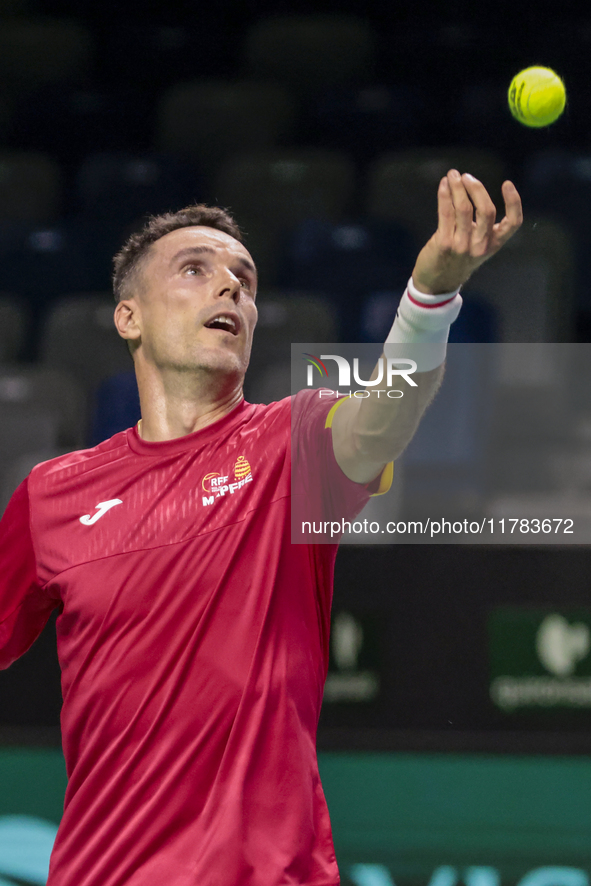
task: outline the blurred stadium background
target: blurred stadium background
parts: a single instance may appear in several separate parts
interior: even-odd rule
[[[40,461],[102,440],[140,418],[130,356],[112,326],[111,258],[129,232],[147,215],[204,200],[234,211],[260,270],[260,322],[245,394],[257,402],[289,394],[289,346],[292,341],[376,341],[386,334],[418,249],[436,226],[436,183],[452,164],[483,179],[500,209],[500,183],[508,176],[522,192],[526,221],[516,239],[465,287],[466,305],[451,341],[587,343],[591,329],[591,285],[587,266],[591,237],[591,17],[584,7],[538,3],[478,5],[459,0],[442,4],[230,0],[225,4],[51,0],[0,0],[0,512],[20,480]],[[589,588],[591,558],[587,547],[343,546],[337,562],[330,671],[317,742],[344,885],[500,886],[588,886],[591,869],[591,688]],[[60,685],[52,621],[28,654],[0,677],[0,884],[43,884],[65,784],[59,741]],[[520,443],[550,421],[562,467],[553,472],[549,495],[568,491],[591,509],[591,397],[582,389],[566,422],[547,374],[529,371],[512,387],[493,378],[494,408],[511,419],[518,392],[532,405]],[[554,67],[566,81],[569,102],[563,118],[546,130],[525,130],[507,112],[506,91],[513,74],[532,63]],[[493,688],[499,675],[554,682],[577,681],[584,694],[544,703],[500,703]],[[474,444],[465,457],[473,479],[464,490],[450,473],[462,509],[487,495]],[[509,491],[526,493],[533,476],[550,476],[543,452],[537,460],[515,458]],[[540,637],[551,635],[564,652],[574,629],[586,639],[562,669],[540,654]],[[506,463],[517,441],[509,434],[492,442]]]

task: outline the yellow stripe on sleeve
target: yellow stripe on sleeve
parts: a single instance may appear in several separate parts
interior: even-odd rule
[[[394,462],[389,462],[382,471],[380,478],[379,486],[377,492],[371,494],[371,497],[382,495],[389,491],[393,482]],[[341,404],[351,398],[347,395],[346,397],[338,398],[336,403],[332,407],[328,413],[325,422],[325,429],[331,428],[335,412]]]

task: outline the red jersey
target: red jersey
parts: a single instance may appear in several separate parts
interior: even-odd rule
[[[57,643],[62,675],[62,740],[69,779],[62,818],[51,859],[48,886],[197,886],[333,886],[339,882],[328,812],[318,773],[315,742],[327,666],[335,544],[292,544],[290,538],[290,465],[291,411],[298,456],[311,478],[307,496],[330,494],[341,514],[354,516],[368,500],[367,489],[347,479],[336,463],[326,416],[334,401],[321,400],[312,389],[268,406],[241,403],[222,419],[193,434],[165,442],[143,442],[134,427],[89,450],[75,452],[38,465],[16,491],[0,524],[0,666],[6,667],[27,650],[57,606]]]

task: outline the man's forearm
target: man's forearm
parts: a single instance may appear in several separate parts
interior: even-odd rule
[[[369,396],[362,398],[351,398],[336,411],[333,421],[333,432],[337,434],[341,445],[335,448],[335,454],[340,465],[350,479],[362,483],[371,482],[388,462],[395,460],[400,456],[414,435],[425,410],[434,397],[442,381],[444,365],[431,370],[412,374],[417,387],[408,387],[400,398],[391,398],[386,395],[386,391],[368,387]],[[378,377],[378,363],[370,380]]]
[[[369,387],[370,396],[360,400],[353,429],[357,452],[379,461],[389,462],[399,457],[412,438],[427,407],[434,397],[442,381],[444,372],[444,363],[430,371],[414,373],[412,377],[417,386],[405,389],[402,397],[395,399],[378,395]]]
[[[333,421],[333,445],[337,462],[349,478],[361,483],[374,479],[387,463],[398,458],[412,438],[423,414],[436,392],[441,382],[450,325],[456,319],[463,301],[457,290],[436,295],[424,294],[416,289],[411,278],[399,304],[394,323],[384,345],[384,351],[375,368],[367,388],[365,397],[354,400],[340,407]],[[397,368],[407,369],[410,361],[414,372],[410,370],[401,377],[394,374]],[[399,378],[401,391],[393,389],[392,381]],[[386,384],[378,380],[386,378]]]

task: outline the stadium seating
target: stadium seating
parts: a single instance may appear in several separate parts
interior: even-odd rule
[[[336,87],[322,90],[308,99],[302,106],[302,120],[298,130],[299,139],[318,146],[347,151],[360,163],[367,163],[379,153],[404,148],[421,143],[425,135],[427,104],[423,91],[415,84],[395,83],[379,83]]]
[[[570,113],[570,109],[581,105],[585,100],[585,87],[584,78],[569,77],[568,82],[568,101],[566,111],[561,118],[542,131],[518,124],[510,112],[507,100],[507,89],[509,82],[504,75],[493,79],[478,78],[462,84],[457,95],[457,111],[453,119],[455,135],[459,142],[488,150],[500,151],[506,162],[519,171],[524,161],[543,147],[544,152],[560,150],[562,145],[586,144],[588,122],[585,115]]]
[[[270,364],[257,374],[249,375],[245,387],[245,399],[250,402],[268,404],[282,399],[291,395],[292,390],[291,367],[289,361]]]
[[[141,417],[138,387],[134,371],[127,371],[104,379],[99,386],[94,399],[89,445],[94,446],[107,439],[119,432],[136,424]]]
[[[192,83],[183,83],[172,87],[162,96],[157,113],[156,140],[161,150],[193,156],[209,170],[216,170],[222,161],[237,151],[251,151],[269,148],[289,140],[293,134],[295,119],[294,103],[288,91],[276,84],[263,82],[199,80]]]
[[[411,274],[418,251],[416,240],[406,229],[395,223],[358,219],[337,223],[311,219],[304,221],[289,238],[279,272],[279,284],[283,286],[322,291],[330,298],[339,320],[338,336],[341,341],[358,341],[360,336],[360,312],[369,293],[382,290],[397,292],[399,299]]]
[[[4,17],[8,17],[16,15],[23,15],[31,12],[31,4],[30,0],[0,0],[0,16]]]
[[[574,263],[572,242],[568,232],[556,221],[540,216],[529,215],[527,222],[500,252],[475,272],[468,285],[486,299],[498,312],[499,324],[499,342],[573,342],[575,319]]]
[[[267,280],[274,283],[278,251],[284,234],[309,217],[339,222],[349,209],[355,190],[355,169],[351,160],[343,153],[307,148],[285,148],[266,151],[241,154],[229,159],[219,170],[214,190],[216,202],[230,207],[246,234],[246,244]]]
[[[128,371],[131,365],[131,359],[125,343],[119,336],[113,323],[114,304],[111,294],[82,293],[77,295],[65,296],[57,301],[48,314],[42,336],[40,348],[40,358],[43,366],[61,369],[75,376],[91,396],[102,380],[118,372]]]
[[[58,437],[58,419],[55,413],[50,410],[42,409],[36,404],[27,404],[6,402],[0,400],[0,425],[2,429],[0,436],[0,477],[16,457],[42,449],[53,449],[57,447]]]
[[[13,128],[14,112],[15,109],[14,100],[5,93],[0,95],[0,144],[4,145],[8,143]]]
[[[185,162],[177,156],[152,152],[138,153],[113,151],[92,153],[83,160],[76,177],[76,202],[80,217],[91,223],[106,223],[122,232],[124,227],[148,215],[177,210],[190,203],[203,201],[205,196],[203,182],[194,165]]]
[[[113,150],[138,152],[148,147],[152,133],[151,115],[152,100],[145,90],[125,84],[109,89],[91,84],[72,86],[61,84],[46,84],[18,98],[10,110],[10,143],[22,149],[48,152],[68,167],[91,152]],[[0,123],[2,118],[0,104]]]
[[[126,3],[124,8],[118,6],[107,13],[108,6],[101,4],[106,18],[102,31],[102,51],[97,59],[100,80],[118,88],[123,84],[131,85],[152,96],[176,83],[193,80],[197,77],[215,77],[220,69],[223,76],[233,76],[236,69],[236,35],[229,53],[224,25],[229,19],[212,6],[211,10],[203,4],[193,14],[175,15],[175,7],[169,5],[165,13],[167,21],[162,21],[141,7],[130,14],[131,3]],[[116,17],[117,27],[112,25]]]
[[[463,306],[459,316],[450,329],[449,341],[456,343],[492,343],[499,340],[499,312],[468,283],[462,290]],[[361,313],[359,341],[375,342],[384,341],[390,330],[401,294],[400,290],[374,292],[363,303]]]
[[[319,292],[282,289],[268,289],[260,292],[257,297],[257,302],[259,315],[255,333],[255,345],[253,345],[253,359],[257,360],[260,353],[265,362],[286,358],[289,360],[291,342],[335,342],[336,331],[334,315],[324,295]]]
[[[40,313],[58,296],[65,291],[75,291],[108,286],[110,281],[110,262],[115,244],[112,239],[105,244],[105,232],[96,225],[90,226],[62,223],[51,225],[6,224],[0,227],[0,278],[2,289],[18,292]],[[119,245],[120,239],[114,240]]]
[[[0,365],[0,406],[7,414],[11,409],[18,415],[24,414],[28,410],[38,410],[40,415],[47,414],[51,416],[54,428],[56,445],[74,449],[83,445],[86,434],[86,402],[83,390],[76,378],[62,371],[43,367],[13,364]]]
[[[59,82],[78,82],[88,75],[91,69],[94,45],[91,33],[84,25],[76,21],[45,18],[11,18],[0,20],[0,75],[2,82],[12,90],[21,92],[44,83]]]
[[[221,167],[216,184],[216,196],[225,204],[231,205],[239,219],[263,223],[270,227],[291,228],[308,217],[337,221],[346,210],[353,195],[355,183],[355,169],[348,156],[339,152],[304,148],[284,149],[238,154]]]
[[[291,360],[291,344],[299,342],[334,342],[336,338],[335,318],[329,303],[322,294],[292,290],[263,290],[257,297],[259,317],[255,331],[250,364],[245,383],[245,397],[255,402],[270,402],[290,394]]]
[[[59,167],[49,156],[35,152],[11,151],[1,150],[0,155],[0,222],[21,222],[43,224],[54,221],[58,218],[61,207],[61,175]]]
[[[0,462],[0,517],[4,511],[13,493],[19,485],[28,475],[36,465],[56,457],[69,451],[58,447],[42,449],[34,449],[16,456],[4,465]]]
[[[589,284],[588,257],[591,244],[591,153],[561,149],[536,151],[528,157],[524,165],[523,198],[527,205],[560,223],[572,235],[575,253],[577,284],[577,299],[579,306],[587,311],[591,309],[591,288]]]
[[[486,469],[492,418],[492,399],[494,362],[492,350],[478,345],[461,343],[448,346],[444,381],[437,396],[424,415],[418,429],[403,456],[405,512],[424,516],[456,514],[465,517],[480,513],[484,505],[487,489]]]
[[[538,133],[529,133],[525,127],[516,126],[508,105],[506,90],[500,89],[497,81],[478,81],[464,84],[458,95],[458,108],[455,123],[464,143],[497,149],[510,145],[516,141]]]
[[[421,245],[433,234],[437,227],[437,190],[440,180],[450,168],[456,168],[461,172],[469,172],[482,181],[498,209],[504,207],[500,188],[506,176],[503,161],[495,154],[463,147],[447,148],[422,148],[409,151],[385,153],[371,162],[368,172],[366,211],[370,217],[392,220],[409,228]]]
[[[287,83],[302,94],[338,84],[365,81],[372,77],[375,61],[375,37],[370,21],[347,15],[316,14],[275,16],[261,20],[252,26],[246,34],[245,51],[247,69],[250,74]]]
[[[24,344],[25,336],[29,323],[28,313],[22,301],[12,294],[0,293],[0,365],[13,362],[17,360]]]

